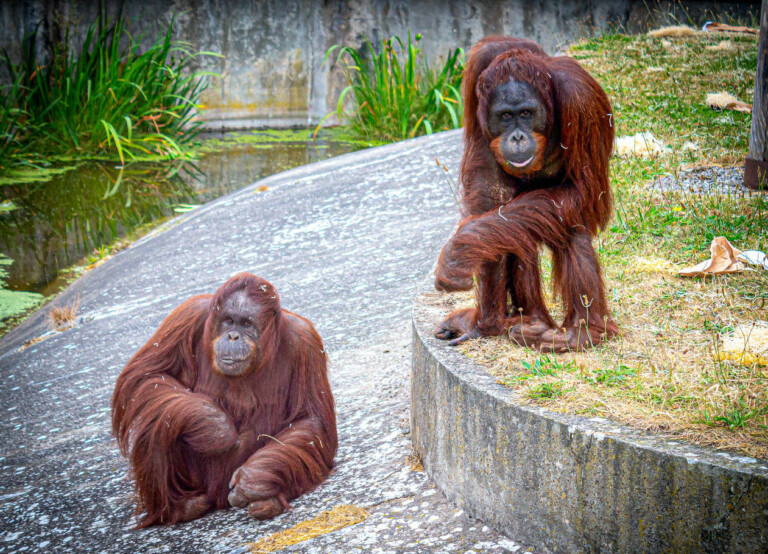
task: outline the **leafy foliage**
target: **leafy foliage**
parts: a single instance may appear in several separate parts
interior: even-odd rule
[[[409,32],[406,44],[397,36],[381,40],[376,51],[368,38],[364,40],[363,53],[348,46],[335,45],[326,52],[324,62],[338,49],[337,63],[341,63],[347,84],[339,96],[336,113],[340,121],[347,123],[356,135],[387,141],[396,141],[435,131],[460,127],[463,105],[460,91],[461,77],[464,65],[464,54],[460,48],[451,50],[439,71],[428,64],[418,44],[423,36],[419,33],[412,39]]]
[[[49,53],[46,63],[37,48],[39,27],[23,39],[21,63],[13,64],[6,51],[1,62],[10,77],[10,85],[0,92],[0,169],[19,162],[27,152],[55,154],[100,155],[118,156],[121,161],[149,155],[176,158],[184,155],[184,146],[197,134],[200,123],[194,120],[199,93],[207,86],[206,73],[190,70],[195,56],[212,54],[203,52],[195,54],[188,50],[189,44],[172,40],[173,20],[159,39],[144,52],[139,52],[139,42],[127,33],[125,16],[120,11],[113,22],[108,21],[103,4],[97,22],[88,27],[79,52],[69,49],[69,27],[61,44],[48,44]]]

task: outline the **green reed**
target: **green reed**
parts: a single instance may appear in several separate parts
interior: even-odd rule
[[[176,158],[185,156],[185,146],[197,133],[201,123],[195,119],[199,95],[207,85],[207,72],[193,71],[192,64],[198,55],[217,55],[205,52],[191,53],[188,43],[172,40],[173,19],[160,38],[145,51],[140,51],[139,44],[127,31],[125,18],[120,10],[113,22],[109,21],[103,4],[98,20],[87,28],[81,48],[76,51],[70,47],[68,27],[63,42],[47,44],[48,55],[43,57],[37,48],[38,29],[24,37],[20,63],[14,64],[6,52],[0,63],[9,74],[11,86],[0,92],[0,167],[7,167],[23,159],[25,153],[34,152],[41,155],[116,156],[121,160],[156,156]]]
[[[422,37],[419,33],[412,41],[410,31],[405,44],[398,36],[381,40],[376,50],[368,38],[364,39],[363,53],[348,46],[335,45],[326,52],[323,63],[338,49],[336,62],[341,65],[347,83],[338,100],[336,113],[340,122],[347,124],[355,134],[373,139],[395,141],[439,130],[458,128],[461,124],[463,106],[460,91],[461,78],[464,65],[464,52],[459,48],[450,51],[439,69],[430,66],[418,44]]]

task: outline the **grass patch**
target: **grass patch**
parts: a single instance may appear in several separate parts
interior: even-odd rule
[[[518,390],[526,400],[565,413],[605,417],[651,431],[675,435],[697,443],[768,459],[768,271],[752,271],[703,279],[678,278],[676,271],[708,258],[711,238],[724,234],[737,248],[768,250],[768,195],[750,192],[705,194],[690,192],[663,192],[648,186],[660,176],[699,166],[741,165],[748,151],[751,115],[716,111],[705,106],[706,93],[725,91],[747,102],[752,102],[757,54],[756,37],[698,34],[683,38],[611,35],[584,41],[572,47],[570,52],[595,76],[612,98],[617,136],[651,132],[668,146],[660,155],[646,158],[630,155],[613,157],[611,169],[617,209],[610,228],[596,239],[607,282],[610,306],[624,334],[592,351],[551,356],[515,346],[503,338],[483,338],[458,347],[490,370],[502,384]],[[451,307],[473,302],[469,295],[453,295]],[[550,259],[543,259],[542,269],[549,286]],[[561,315],[559,302],[548,299],[553,315]],[[709,48],[726,40],[732,44],[729,48]]]
[[[366,37],[360,51],[348,46],[334,45],[325,54],[324,63],[338,50],[336,62],[342,68],[347,84],[339,96],[336,114],[340,122],[345,122],[356,136],[387,142],[400,140],[435,131],[458,128],[461,124],[463,106],[460,91],[461,76],[464,65],[464,52],[459,48],[449,51],[440,68],[429,64],[418,45],[422,37],[419,33],[412,40],[410,32],[405,43],[397,36],[379,41],[376,49]]]

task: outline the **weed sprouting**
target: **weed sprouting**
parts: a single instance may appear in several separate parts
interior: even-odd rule
[[[531,398],[536,399],[550,399],[561,396],[566,392],[565,384],[561,381],[554,381],[552,382],[546,382],[538,384],[538,385],[527,390],[526,395]]]
[[[637,370],[633,368],[621,364],[614,368],[599,368],[592,374],[585,379],[589,382],[599,383],[609,387],[620,386],[626,384],[629,380],[637,375]]]
[[[71,326],[74,322],[80,306],[81,299],[78,294],[74,299],[58,303],[51,307],[48,318],[49,326],[54,330],[62,330]]]

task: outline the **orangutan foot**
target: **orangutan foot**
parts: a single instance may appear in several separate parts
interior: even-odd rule
[[[434,333],[435,337],[442,340],[448,340],[450,346],[455,346],[470,339],[479,337],[480,333],[475,323],[476,308],[466,308],[453,311],[447,318],[436,327]]]
[[[190,521],[200,517],[209,511],[211,507],[211,503],[205,495],[200,495],[187,499],[184,504],[183,512],[179,521]]]
[[[248,504],[248,512],[254,519],[263,520],[270,519],[279,515],[290,508],[290,506],[285,499],[277,496],[267,499],[254,501]]]
[[[560,353],[572,351],[582,351],[598,345],[615,334],[594,328],[590,329],[584,324],[580,326],[556,328],[547,325],[539,320],[534,321],[525,321],[510,328],[509,337],[518,344],[545,352]]]
[[[511,340],[520,346],[537,349],[546,336],[548,339],[550,335],[558,330],[552,327],[544,320],[534,316],[521,316],[514,325],[509,328],[508,335]]]

